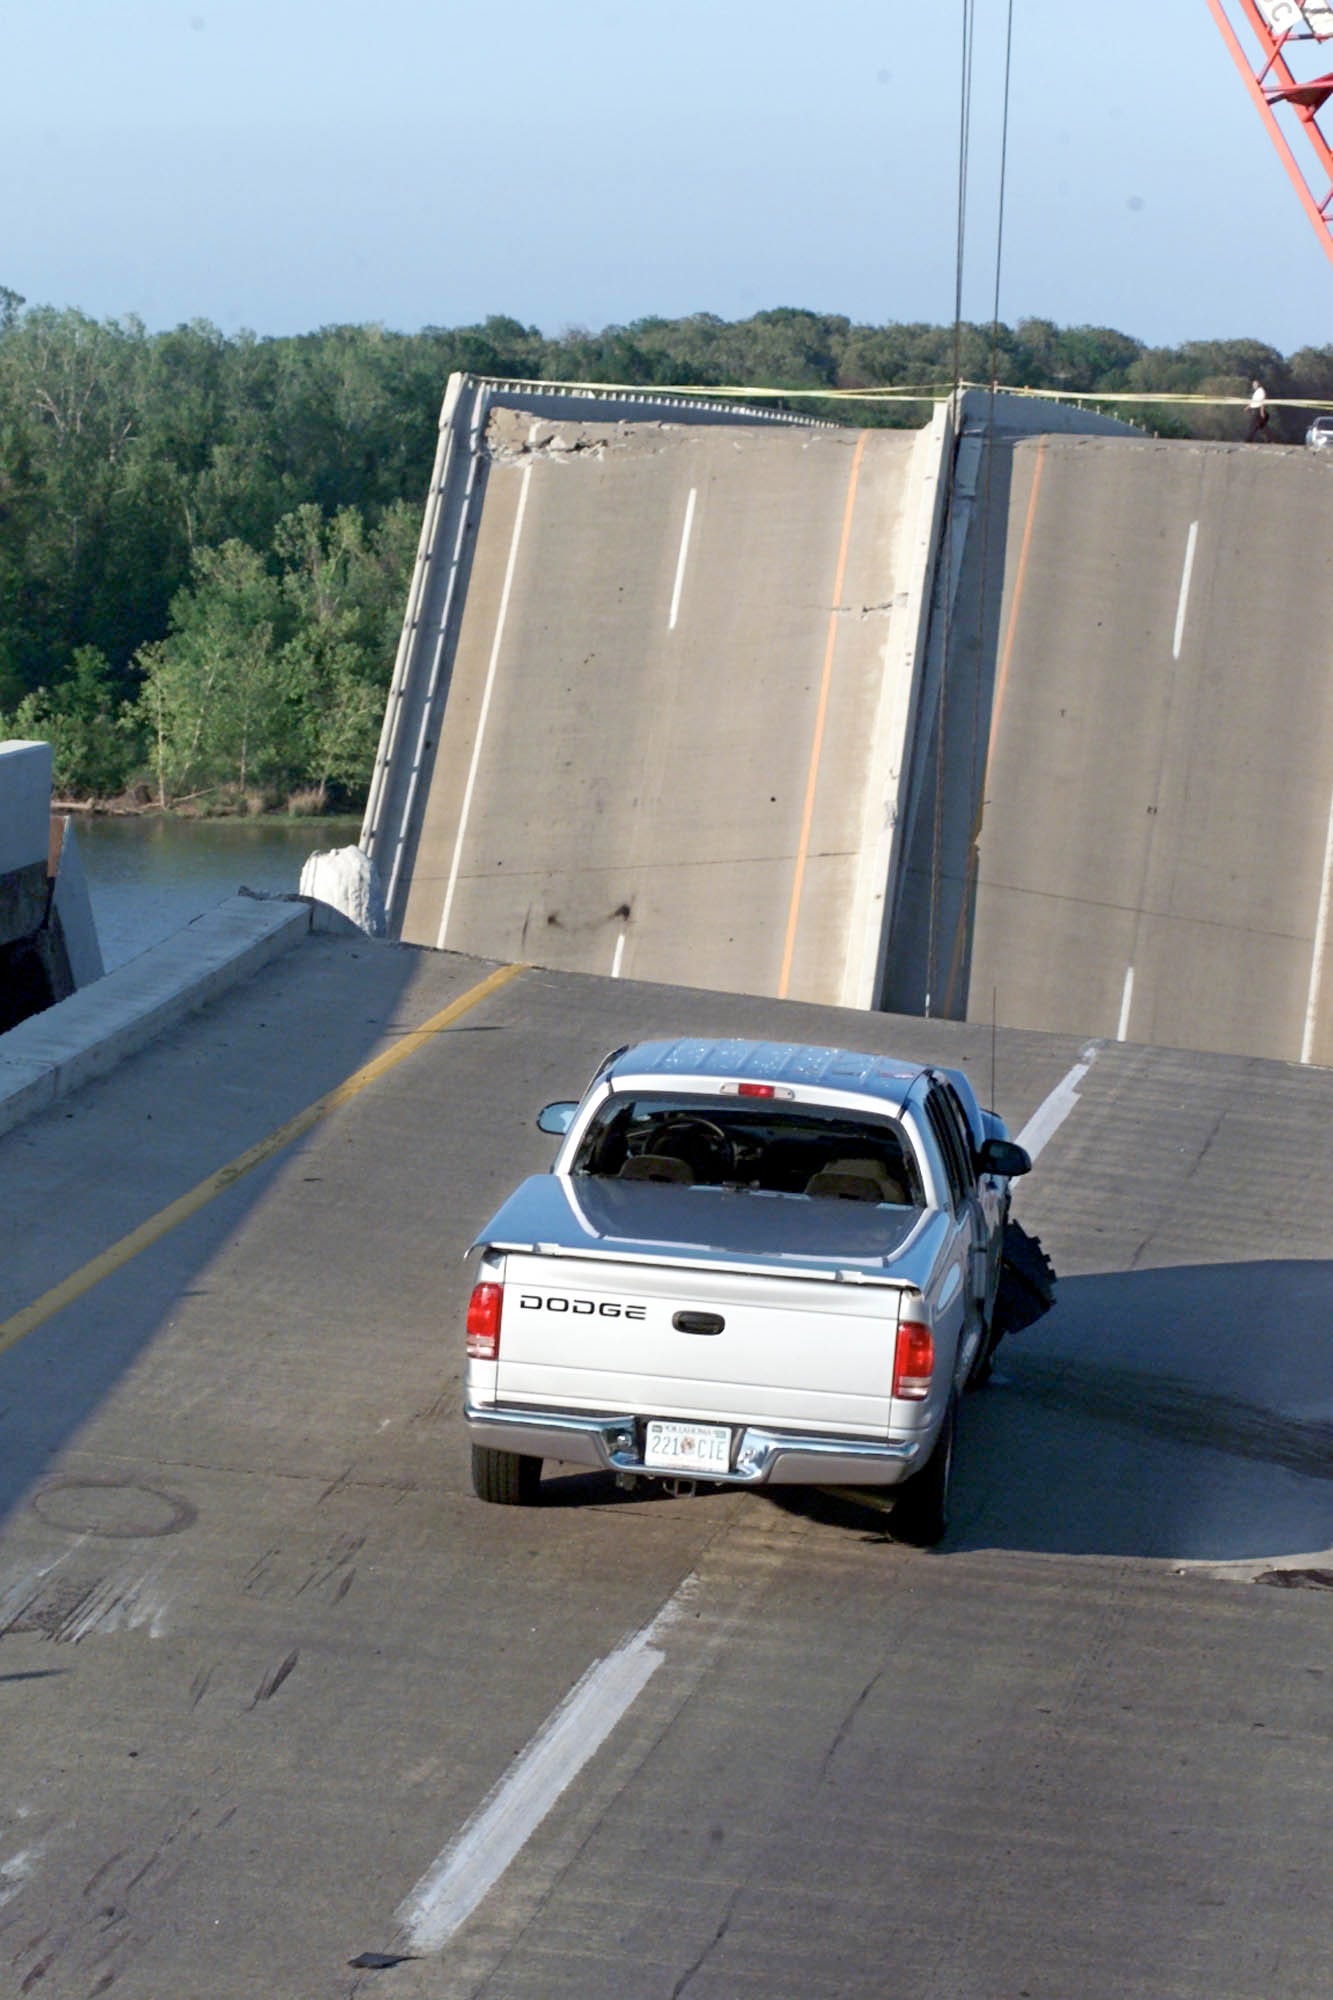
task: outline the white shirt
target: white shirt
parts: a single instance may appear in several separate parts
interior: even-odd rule
[[[1266,404],[1266,392],[1262,386],[1256,386],[1250,399],[1249,406],[1253,411],[1264,408]]]

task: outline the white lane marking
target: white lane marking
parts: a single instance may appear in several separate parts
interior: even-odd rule
[[[437,940],[437,948],[444,948],[459,872],[465,836],[482,748],[510,598],[533,466],[530,461],[524,469],[482,702],[476,726],[473,749],[462,804]]]
[[[1017,1142],[1027,1151],[1034,1162],[1050,1139],[1075,1107],[1078,1097],[1078,1089],[1096,1057],[1097,1047],[1094,1043],[1084,1050],[1083,1057],[1049,1094],[1018,1135]]]
[[[1198,520],[1190,524],[1184,561],[1173,640],[1173,658],[1178,659],[1181,651],[1191,577],[1197,540]]]
[[[395,1917],[411,1950],[437,1953],[489,1892],[574,1778],[604,1742],[666,1658],[655,1642],[674,1621],[697,1582],[692,1573],[649,1623],[585,1673],[505,1775],[399,1907]]]
[[[613,979],[620,978],[626,942],[626,930],[622,928],[615,947],[611,975]]]
[[[669,631],[676,628],[681,596],[689,542],[696,501],[697,489],[691,487],[688,498],[679,551],[669,617]]]
[[[1127,969],[1124,983],[1120,1013],[1116,1036],[1117,1042],[1124,1042],[1127,1034],[1134,983],[1135,969],[1131,964]]]
[[[1321,994],[1323,966],[1327,941],[1331,898],[1333,898],[1333,799],[1330,804],[1320,896],[1313,948],[1312,961],[1300,1062],[1305,1065],[1311,1062]]]
[[[36,1845],[20,1850],[0,1865],[0,1908],[11,1901],[18,1893],[24,1881],[30,1877],[36,1863],[44,1851],[43,1845]]]

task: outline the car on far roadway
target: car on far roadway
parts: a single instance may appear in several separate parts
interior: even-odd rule
[[[1333,448],[1333,413],[1317,415],[1306,430],[1305,441],[1307,447],[1313,450],[1322,450]]]

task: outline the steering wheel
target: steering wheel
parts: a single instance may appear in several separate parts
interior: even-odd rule
[[[650,1153],[671,1155],[676,1152],[681,1135],[692,1132],[701,1135],[710,1155],[710,1170],[715,1158],[721,1161],[720,1179],[734,1175],[736,1164],[734,1143],[724,1130],[714,1122],[697,1114],[683,1113],[669,1117],[650,1140],[645,1150]]]

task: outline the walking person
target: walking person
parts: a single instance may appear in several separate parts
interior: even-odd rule
[[[1249,401],[1249,416],[1245,439],[1246,443],[1265,440],[1269,417],[1266,392],[1259,380],[1252,380],[1252,396]]]

